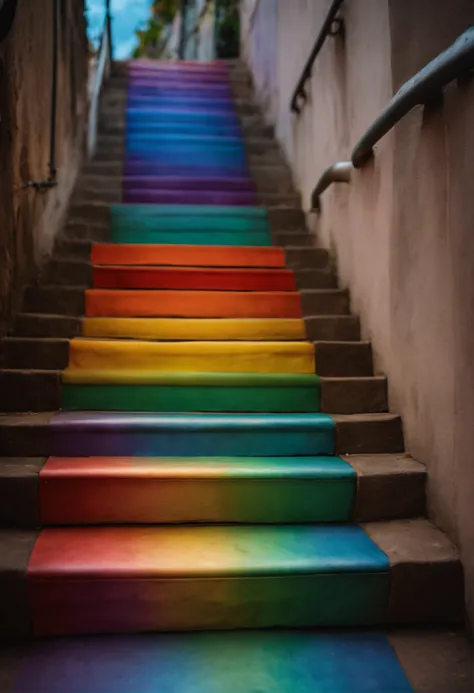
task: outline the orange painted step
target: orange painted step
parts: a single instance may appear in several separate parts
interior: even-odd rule
[[[285,264],[284,252],[281,248],[271,247],[219,246],[122,244],[92,244],[91,258],[92,264],[103,265],[158,265],[220,267],[264,267],[283,268]]]
[[[302,318],[299,292],[256,292],[210,291],[136,290],[92,289],[86,291],[86,316],[91,317],[206,317],[247,318],[261,317]]]
[[[296,287],[293,272],[285,269],[249,268],[217,268],[195,267],[157,267],[149,266],[131,267],[123,266],[93,266],[93,286],[97,288],[150,289],[173,289],[241,291],[295,291]]]

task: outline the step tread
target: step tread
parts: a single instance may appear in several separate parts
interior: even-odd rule
[[[50,457],[44,467],[32,459],[20,460],[20,467],[42,469],[40,476],[44,479],[71,478],[88,478],[93,477],[103,479],[111,478],[136,479],[174,479],[178,480],[201,479],[219,479],[223,481],[230,479],[349,479],[354,478],[355,472],[350,464],[338,457],[318,456],[319,457],[259,458],[218,457],[196,458],[167,458],[161,457],[139,458],[102,458],[98,457],[82,458],[72,458]],[[8,461],[6,474],[11,475],[16,463]],[[0,478],[2,474],[2,458],[0,458]]]
[[[389,567],[387,558],[358,526],[352,525],[324,526],[261,526],[211,526],[71,528],[45,529],[40,535],[29,562],[28,575],[30,580],[68,580],[191,578],[246,576],[279,576],[299,574],[361,572],[386,572]]]
[[[73,690],[88,693],[103,691],[150,693],[152,679],[153,690],[186,693],[209,693],[263,691],[267,693],[312,693],[319,690],[359,693],[363,690],[406,693],[416,690],[467,693],[473,689],[470,644],[463,633],[443,629],[406,631],[398,629],[392,632],[352,631],[325,632],[285,630],[265,631],[136,635],[123,638],[108,636],[47,641],[10,645],[5,643],[3,660],[7,673],[11,670],[17,681],[14,693],[31,693],[41,683],[41,691],[68,693]],[[137,680],[137,665],[142,672],[149,672],[142,682]]]

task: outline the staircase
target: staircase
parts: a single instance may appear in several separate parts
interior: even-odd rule
[[[102,101],[99,145],[95,160],[84,167],[64,232],[38,284],[28,288],[14,331],[2,344],[0,462],[0,635],[7,637],[100,635],[94,639],[55,639],[24,663],[14,690],[75,691],[141,691],[212,692],[406,691],[412,690],[383,631],[392,626],[455,624],[463,620],[462,571],[456,548],[425,518],[425,468],[404,452],[401,419],[387,410],[387,380],[374,372],[370,343],[361,339],[358,318],[350,314],[348,291],[339,288],[328,255],[305,228],[305,219],[285,161],[252,99],[249,77],[239,63],[192,64],[139,61],[117,65]]]

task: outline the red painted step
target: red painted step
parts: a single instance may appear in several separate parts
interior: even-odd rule
[[[174,289],[256,291],[294,291],[296,287],[293,272],[289,270],[277,269],[219,268],[161,267],[93,266],[93,284],[95,288],[156,289]]]

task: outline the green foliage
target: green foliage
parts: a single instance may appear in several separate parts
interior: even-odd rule
[[[142,57],[147,54],[147,49],[158,47],[163,30],[168,25],[172,23],[176,12],[179,7],[179,0],[155,0],[152,4],[152,15],[147,22],[144,28],[135,30],[138,38],[138,44],[133,54],[134,58]]]
[[[238,57],[240,46],[240,22],[239,5],[238,0],[218,0],[216,22],[216,50],[218,58],[233,58]]]

